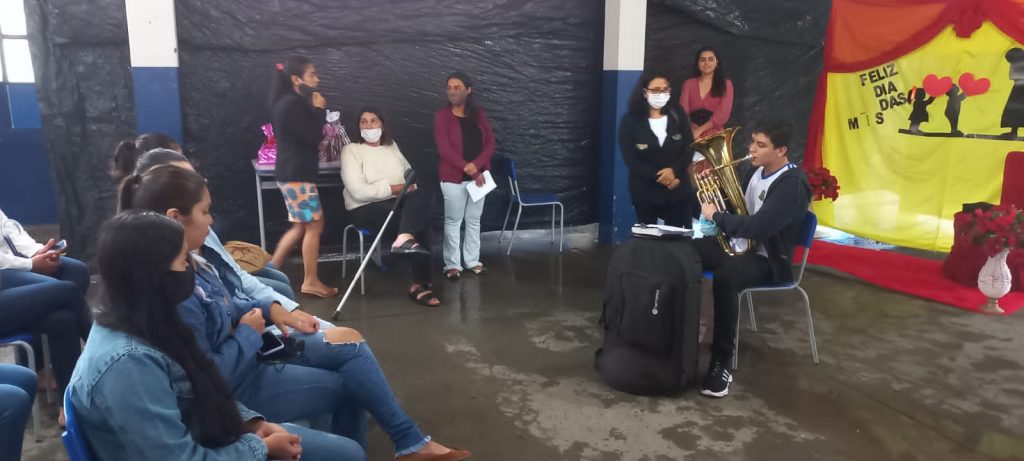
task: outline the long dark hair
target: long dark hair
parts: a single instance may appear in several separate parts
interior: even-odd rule
[[[671,81],[667,73],[659,70],[652,70],[643,72],[640,78],[630,97],[628,105],[629,109],[629,113],[635,116],[643,116],[645,119],[650,107],[644,93],[651,81],[658,78],[662,78],[671,83]],[[670,102],[660,109],[661,113],[667,115],[674,105]]]
[[[119,182],[134,172],[139,157],[149,151],[155,149],[165,149],[180,152],[182,148],[175,139],[164,133],[146,133],[134,138],[126,139],[120,142],[115,149],[110,175],[115,181]]]
[[[352,136],[352,141],[358,143],[364,143],[365,141],[361,135],[361,130],[358,129],[360,120],[363,114],[367,113],[371,113],[377,116],[381,123],[382,134],[379,142],[383,145],[392,145],[394,141],[390,134],[389,128],[383,114],[378,110],[376,108],[367,106],[359,110],[354,126],[358,128]]]
[[[200,351],[193,333],[180,318],[176,307],[165,295],[164,278],[174,260],[180,253],[184,238],[184,229],[179,223],[158,213],[133,210],[120,213],[102,225],[97,250],[97,262],[106,290],[107,304],[95,321],[101,325],[136,337],[168,356],[184,369],[190,381],[195,402],[192,421],[199,426],[194,436],[199,443],[208,447],[221,447],[237,441],[244,433],[243,422],[230,390],[212,361]]]
[[[282,96],[290,93],[294,93],[294,85],[291,80],[291,76],[296,76],[301,79],[309,66],[314,62],[308,57],[300,55],[289,55],[285,62],[277,64],[272,79],[270,86],[270,92],[268,102],[269,107],[272,113],[273,108],[276,103]]]
[[[188,216],[195,205],[201,201],[207,188],[205,179],[195,172],[169,165],[164,165],[156,167],[141,174],[133,174],[123,181],[119,192],[118,203],[118,210],[142,209],[162,213],[172,208],[177,209],[183,215]]]
[[[726,89],[726,77],[720,53],[715,48],[708,46],[702,46],[697,52],[694,59],[693,77],[698,78],[702,75],[699,65],[701,53],[708,52],[713,53],[716,59],[716,67],[712,79],[712,86],[709,94],[715,97],[721,97],[724,93]]]
[[[464,113],[467,120],[476,121],[479,111],[479,107],[475,100],[474,91],[468,94],[465,105],[465,111]],[[462,82],[467,89],[473,89],[473,84],[470,77],[465,73],[461,71],[456,71],[449,75],[445,80],[445,84],[451,80],[456,79]],[[447,106],[451,107],[451,102],[449,101]]]

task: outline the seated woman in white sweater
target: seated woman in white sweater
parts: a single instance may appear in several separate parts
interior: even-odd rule
[[[344,185],[345,206],[349,213],[351,223],[364,229],[377,230],[383,223],[404,185],[404,176],[410,165],[391,137],[381,113],[377,109],[367,108],[360,112],[359,121],[360,130],[353,142],[345,147],[341,156],[341,174]],[[412,268],[412,284],[409,289],[409,298],[424,306],[439,306],[440,300],[432,290],[430,251],[430,221],[435,201],[428,188],[420,189],[412,185],[396,211],[397,224],[394,219],[384,231],[384,241],[392,241],[391,253],[409,255]]]

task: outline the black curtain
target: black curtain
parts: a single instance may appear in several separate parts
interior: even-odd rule
[[[220,235],[253,241],[257,239],[256,202],[251,162],[263,139],[259,126],[268,121],[267,94],[275,63],[283,62],[289,53],[299,53],[313,58],[329,108],[340,111],[347,130],[357,130],[358,109],[369,104],[383,111],[395,139],[425,185],[437,188],[437,154],[433,137],[433,115],[444,103],[445,77],[454,70],[463,70],[473,78],[477,100],[487,111],[497,139],[497,154],[517,160],[523,190],[556,192],[566,205],[567,224],[596,222],[597,148],[603,20],[603,7],[591,0],[519,0],[464,2],[429,0],[410,2],[362,0],[342,3],[326,0],[273,2],[176,0],[186,142],[200,172],[209,178]],[[339,189],[323,189],[328,242],[339,237],[345,216]],[[265,193],[269,241],[274,242],[287,225],[283,204],[278,193]],[[506,193],[488,195],[483,230],[500,228],[508,202]],[[550,215],[546,212],[524,213],[524,225],[546,226]],[[500,186],[506,185],[504,176],[496,175]]]
[[[30,45],[42,118],[42,132],[53,173],[60,216],[61,236],[70,241],[69,252],[74,256],[85,259],[91,258],[97,230],[101,222],[113,214],[116,199],[115,186],[108,175],[113,149],[119,140],[132,135],[135,130],[134,106],[124,1],[107,0],[27,0],[25,4]]]
[[[759,120],[769,118],[792,121],[796,129],[789,157],[796,163],[802,161],[807,128],[816,88],[816,83],[823,64],[823,44],[831,3],[800,0],[650,0],[648,4],[645,67],[663,69],[677,77],[672,81],[674,92],[672,103],[677,104],[683,81],[692,76],[696,52],[701,46],[710,45],[718,50],[721,64],[734,85],[735,97],[732,115],[727,126],[749,126]],[[745,155],[750,135],[749,130],[742,130],[734,139],[734,150],[741,156]]]

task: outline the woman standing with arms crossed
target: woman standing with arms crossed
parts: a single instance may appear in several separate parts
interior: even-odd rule
[[[486,269],[479,260],[480,246],[480,220],[484,207],[485,197],[475,202],[470,197],[466,187],[471,181],[482,187],[485,181],[484,172],[490,169],[490,161],[495,149],[494,135],[484,110],[477,105],[473,96],[473,86],[469,76],[461,72],[455,72],[446,79],[448,103],[435,114],[434,125],[435,139],[440,156],[439,171],[445,211],[443,256],[445,276],[450,280],[458,280],[464,267],[478,275],[485,273]],[[465,243],[460,242],[460,228],[465,221]]]
[[[304,272],[304,279],[300,289],[302,293],[324,298],[337,296],[339,289],[327,285],[318,278],[318,260],[321,236],[324,226],[322,206],[316,185],[319,170],[318,145],[321,140],[325,116],[326,99],[317,91],[319,79],[312,61],[308,57],[292,55],[282,64],[277,64],[277,74],[271,88],[270,103],[273,123],[278,143],[275,170],[277,183],[284,197],[292,226],[281,238],[274,253],[272,261],[275,267],[282,267],[292,248],[301,241]]]

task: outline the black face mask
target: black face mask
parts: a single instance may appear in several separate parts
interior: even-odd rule
[[[315,93],[317,90],[309,86],[304,84],[300,84],[298,88],[298,92],[306,101],[311,101],[313,93]]]
[[[190,264],[185,271],[168,271],[163,281],[163,286],[164,294],[173,304],[177,305],[191,297],[195,289],[195,275],[194,270]]]

